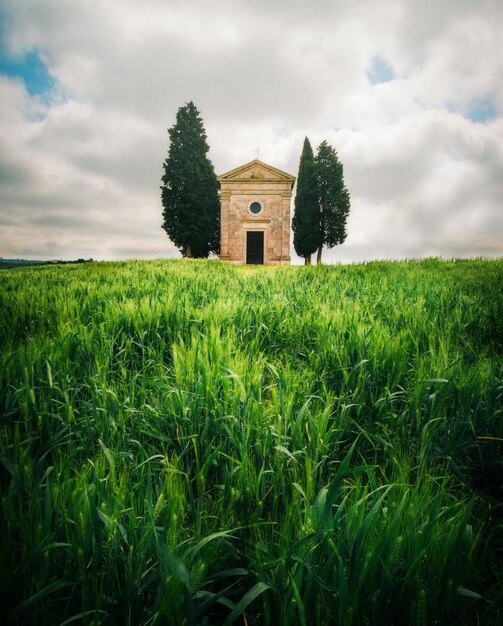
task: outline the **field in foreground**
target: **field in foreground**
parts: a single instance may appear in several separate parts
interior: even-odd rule
[[[16,269],[0,273],[0,580],[2,614],[13,624],[177,624],[308,625],[503,624],[503,465],[503,261],[426,261],[311,268],[249,268],[202,261],[153,261]]]

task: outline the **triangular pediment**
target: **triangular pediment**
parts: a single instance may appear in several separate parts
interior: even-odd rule
[[[259,181],[289,182],[292,186],[295,181],[295,177],[285,172],[263,162],[257,159],[254,160],[239,167],[222,174],[218,178],[218,182]]]

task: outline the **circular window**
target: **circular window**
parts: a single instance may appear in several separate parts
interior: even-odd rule
[[[252,202],[250,206],[250,211],[254,214],[258,214],[261,212],[262,208],[261,204],[258,202]]]

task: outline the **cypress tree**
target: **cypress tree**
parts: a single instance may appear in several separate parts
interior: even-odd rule
[[[294,236],[294,247],[297,254],[305,259],[305,264],[311,264],[311,254],[315,252],[321,244],[320,211],[318,197],[316,167],[314,154],[307,136],[304,141],[299,167],[294,214],[292,225]]]
[[[344,182],[343,167],[334,148],[324,141],[319,146],[316,158],[317,183],[320,211],[320,221],[321,239],[317,255],[317,263],[321,263],[322,249],[323,245],[331,248],[344,242],[347,236],[346,223],[350,208],[350,196]]]
[[[199,112],[192,101],[178,109],[175,125],[168,130],[170,141],[168,156],[164,162],[164,173],[162,177],[161,196],[163,208],[163,228],[185,257],[207,258],[210,252],[219,253],[220,227],[220,208],[218,192],[218,184],[213,165],[206,155],[209,149],[203,124]]]

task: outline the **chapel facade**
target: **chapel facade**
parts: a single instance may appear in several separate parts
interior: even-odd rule
[[[290,210],[291,198],[295,177],[257,159],[216,177],[220,185],[221,223],[220,259],[242,264],[262,264],[269,265],[290,264]]]

